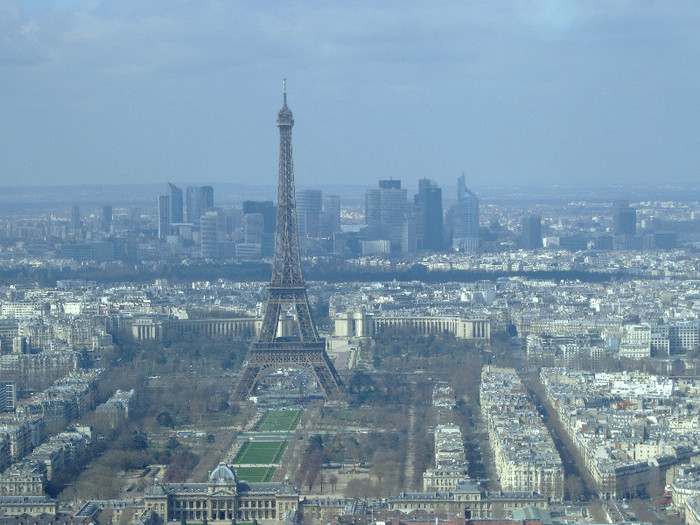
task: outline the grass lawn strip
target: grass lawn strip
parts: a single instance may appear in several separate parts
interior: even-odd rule
[[[246,442],[241,448],[234,458],[233,463],[239,465],[253,464],[258,465],[265,465],[278,463],[282,456],[287,446],[287,441],[277,441],[275,442]]]
[[[267,482],[271,480],[276,468],[274,467],[239,467],[235,469],[238,479],[250,482]]]
[[[295,429],[301,419],[302,411],[300,410],[268,410],[253,427],[253,431],[290,431]]]

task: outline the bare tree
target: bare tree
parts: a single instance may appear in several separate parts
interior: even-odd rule
[[[328,479],[328,481],[331,485],[331,489],[333,493],[334,491],[335,493],[338,480],[338,476],[335,474],[331,474]]]
[[[310,455],[306,477],[306,482],[310,492],[312,489],[313,485],[317,480],[319,476],[322,463],[322,455],[321,451],[317,449]]]

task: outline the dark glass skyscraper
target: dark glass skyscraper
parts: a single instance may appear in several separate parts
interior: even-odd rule
[[[199,188],[200,192],[200,206],[202,213],[210,211],[214,208],[214,191],[213,187],[209,186],[203,186]]]
[[[323,209],[320,220],[320,233],[321,237],[329,238],[333,236],[333,234],[341,231],[341,204],[340,197],[336,195],[329,195],[323,198]]]
[[[530,216],[523,217],[521,221],[522,232],[521,237],[521,247],[526,250],[534,250],[542,247],[541,218],[539,215],[528,215]]]
[[[479,201],[475,194],[470,191],[466,185],[465,175],[463,173],[458,180],[457,192],[458,202],[452,209],[452,249],[471,253],[477,251],[479,244]]]
[[[199,223],[202,212],[201,211],[200,199],[201,192],[199,187],[194,186],[186,187],[185,202],[185,213],[187,222],[195,224]]]
[[[318,237],[320,232],[320,226],[319,221],[322,208],[322,193],[320,190],[309,189],[296,192],[297,219],[299,234],[300,237]]]
[[[80,205],[73,205],[71,209],[71,215],[70,224],[71,228],[78,229],[82,226]]]
[[[185,206],[186,218],[189,223],[199,224],[201,215],[209,211],[213,210],[214,206],[213,201],[213,188],[210,186],[197,187],[191,186],[186,189]]]
[[[171,215],[170,208],[170,195],[162,195],[158,197],[158,236],[160,240],[165,240],[167,236],[171,234],[171,224],[170,219]]]
[[[416,215],[416,234],[418,238],[418,247],[427,250],[439,250],[444,247],[443,238],[443,220],[442,197],[442,190],[434,181],[427,179],[421,179],[419,182],[419,191],[414,200],[414,208]]]
[[[111,231],[113,220],[113,207],[110,205],[105,205],[102,209],[101,226],[102,230],[108,233]]]
[[[636,210],[634,207],[630,207],[628,202],[624,201],[617,201],[613,203],[613,234],[632,235],[636,235]]]
[[[168,194],[170,202],[170,224],[184,223],[183,191],[172,183],[168,182],[168,188],[169,186]]]

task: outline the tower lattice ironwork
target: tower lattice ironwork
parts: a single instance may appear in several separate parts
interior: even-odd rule
[[[278,112],[277,123],[280,133],[278,196],[274,258],[270,283],[267,287],[268,297],[261,329],[249,349],[231,400],[242,401],[249,397],[262,377],[281,368],[304,369],[311,372],[327,397],[341,393],[343,383],[325,351],[325,340],[318,336],[310,311],[305,282],[302,274],[297,223],[292,151],[292,129],[294,122],[291,110],[287,107],[286,82],[283,91],[283,108]],[[293,319],[295,327],[290,333],[283,332],[284,321],[288,318]]]

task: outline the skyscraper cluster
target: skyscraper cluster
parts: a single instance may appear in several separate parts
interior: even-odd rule
[[[379,180],[379,187],[365,190],[365,212],[366,226],[363,248],[363,253],[387,251],[394,253],[411,253],[424,250],[439,251],[451,246],[454,250],[473,252],[477,250],[479,245],[479,210],[477,197],[467,189],[464,174],[458,181],[458,201],[445,215],[443,208],[442,190],[435,181],[424,179],[418,180],[418,191],[411,204],[407,200],[407,190],[401,187],[401,180]]]
[[[209,186],[196,187],[192,186],[187,188],[185,200],[182,189],[168,181],[168,193],[158,197],[158,238],[164,240],[173,233],[173,227],[184,224],[199,224],[202,215],[213,210],[213,188]]]
[[[272,201],[245,200],[240,208],[214,208],[213,190],[211,186],[189,186],[184,193],[177,185],[168,182],[166,193],[158,197],[157,223],[158,238],[174,247],[190,242],[199,246],[199,255],[203,258],[235,258],[252,260],[273,256],[277,215],[277,205]],[[333,236],[341,231],[341,210],[340,197],[336,195],[323,196],[321,190],[310,189],[297,192],[294,197],[298,212],[297,226],[302,254],[331,253]]]
[[[336,195],[330,195],[323,197],[321,190],[313,189],[300,190],[296,192],[297,221],[298,230],[300,238],[331,238],[333,234],[341,231],[340,224],[340,214],[341,210],[340,201],[340,197]]]

